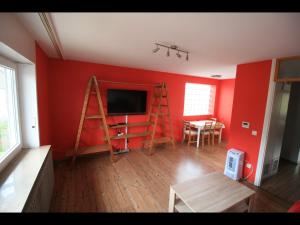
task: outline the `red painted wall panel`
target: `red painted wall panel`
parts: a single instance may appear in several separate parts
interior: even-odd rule
[[[190,82],[217,85],[218,90],[219,81],[214,79],[193,77],[194,76],[186,76],[175,74],[152,71],[122,67],[75,61],[50,59],[48,68],[49,82],[49,102],[51,110],[52,142],[54,153],[54,158],[62,158],[66,149],[73,148],[80,118],[85,89],[88,81],[91,75],[95,75],[100,79],[123,82],[144,83],[151,83],[166,82],[169,92],[171,111],[171,116],[173,121],[174,133],[176,139],[181,141],[182,131],[182,119],[190,120],[205,119],[210,116],[183,117],[184,91],[186,82]],[[95,144],[101,142],[101,132],[89,132],[85,131],[83,135],[83,144]],[[130,139],[129,146],[133,148],[137,148],[141,146],[141,138]],[[146,120],[146,116],[140,115],[138,116],[129,116],[129,122]],[[124,117],[111,117],[108,122],[124,122]],[[138,86],[121,85],[124,89],[138,89]],[[128,132],[137,132],[145,128],[130,128]],[[114,146],[124,146],[124,141],[115,141]],[[91,122],[86,126],[96,126],[95,122]],[[105,88],[103,88],[102,93],[105,97]],[[218,99],[216,99],[216,106],[218,103]],[[109,85],[108,87],[118,87]],[[103,102],[106,102],[104,97]]]
[[[36,74],[37,90],[38,106],[39,128],[40,141],[40,145],[46,145],[51,144],[51,139],[50,116],[49,99],[48,78],[48,57],[44,52],[39,46],[36,42]]]
[[[254,169],[252,174],[249,179],[250,183],[254,181],[260,145],[265,112],[266,106],[269,83],[271,66],[271,60],[237,65],[237,74],[236,78],[232,113],[229,142],[227,147],[239,149],[246,153],[245,159],[251,163]],[[250,128],[246,129],[241,127],[242,120],[250,122]],[[244,176],[248,175],[250,171],[248,168],[244,167]],[[251,136],[251,130],[257,130],[257,136]]]
[[[227,79],[225,80],[221,80],[219,85],[218,100],[218,105],[216,109],[216,115],[219,121],[223,122],[225,126],[225,127],[222,132],[222,139],[227,141],[229,140],[230,132],[231,117],[232,111],[234,93],[235,81],[235,79]]]

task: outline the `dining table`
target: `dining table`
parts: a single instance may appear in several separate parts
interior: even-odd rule
[[[206,122],[213,122],[213,126],[215,125],[216,121],[208,120],[198,120],[196,121],[189,121],[191,125],[193,125],[197,130],[197,148],[199,148],[200,139],[200,135],[201,131],[204,127]],[[222,137],[222,129],[226,127],[225,126],[222,122],[222,127],[220,131],[219,140],[218,138],[218,143],[221,143]],[[185,133],[183,130],[183,141],[185,138]]]

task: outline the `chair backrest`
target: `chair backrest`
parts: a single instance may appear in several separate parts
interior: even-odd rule
[[[205,124],[203,128],[204,131],[208,131],[212,129],[213,124],[212,120],[211,122],[207,121],[206,123],[205,121]]]
[[[222,129],[223,125],[221,122],[216,122],[213,128],[214,130],[218,130]]]
[[[196,127],[189,122],[191,121],[185,121],[184,119],[183,123],[184,127],[184,130],[191,130]]]
[[[190,122],[189,121],[185,121],[184,119],[183,124],[183,125],[185,129],[186,130],[190,128]]]

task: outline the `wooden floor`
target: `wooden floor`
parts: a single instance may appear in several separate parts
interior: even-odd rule
[[[144,150],[134,150],[126,154],[121,155],[117,163],[111,163],[107,154],[101,154],[77,159],[74,168],[69,161],[55,162],[55,185],[51,208],[51,212],[167,212],[168,207],[169,189],[170,185],[188,180],[215,171],[223,172],[226,155],[225,143],[212,147],[208,147],[198,150],[193,147],[188,148],[184,145],[178,144],[175,150],[168,147],[157,148],[154,155],[148,156]],[[258,189],[254,203],[253,211],[266,212],[286,212],[289,204],[267,193]],[[245,184],[255,189],[251,184]]]
[[[278,170],[277,174],[269,178],[268,178],[262,182],[262,189],[263,189],[289,202],[290,204],[297,201],[298,200],[300,200],[300,165],[295,164],[283,159],[280,159]]]

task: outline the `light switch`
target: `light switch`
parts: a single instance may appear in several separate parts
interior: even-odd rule
[[[252,130],[252,134],[253,136],[257,136],[257,131],[256,130]]]
[[[245,128],[249,128],[250,127],[250,123],[248,122],[243,121],[242,123],[242,127]]]

